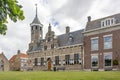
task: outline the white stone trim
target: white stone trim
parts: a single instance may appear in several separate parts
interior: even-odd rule
[[[109,27],[102,27],[104,28],[99,28],[86,31],[82,32],[85,33],[92,32],[98,30],[106,29],[107,28],[111,28]],[[120,26],[120,23],[112,25],[112,27],[115,27]]]
[[[115,25],[114,25],[111,27],[98,28],[96,29],[90,30],[83,32],[84,36],[88,36],[98,34],[106,32],[109,32],[115,30],[119,30],[120,28],[120,23],[119,23]]]
[[[104,71],[104,69],[97,69],[100,71]]]
[[[94,39],[98,39],[100,37],[92,37],[91,40]]]
[[[78,46],[82,46],[83,44],[82,43],[80,44],[71,45],[67,46],[59,47],[56,49],[66,48]]]
[[[103,37],[113,36],[113,34],[107,34],[109,35],[104,35]]]
[[[85,71],[91,71],[91,69],[82,69]]]
[[[93,53],[95,54],[91,54],[91,56],[98,56],[100,54],[97,53]]]

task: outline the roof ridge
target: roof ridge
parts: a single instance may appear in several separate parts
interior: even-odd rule
[[[75,32],[84,30],[85,29],[82,29],[74,31],[68,33],[64,33],[60,35],[57,35],[57,37],[60,36],[70,34]]]
[[[118,13],[116,14],[110,15],[105,17],[99,18],[91,21],[88,23],[93,22],[104,19],[115,16],[116,15],[120,15],[120,13]]]

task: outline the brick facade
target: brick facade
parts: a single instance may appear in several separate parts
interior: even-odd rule
[[[84,33],[84,69],[87,70],[94,70],[92,67],[92,63],[91,58],[93,54],[96,55],[98,55],[98,66],[97,70],[106,70],[117,69],[115,68],[120,69],[120,64],[119,65],[117,65],[117,68],[113,63],[114,60],[117,59],[119,63],[120,63],[120,53],[119,55],[120,51],[120,42],[119,44],[120,38],[120,24],[116,24],[114,25],[113,25],[109,27],[96,29],[94,31],[94,29],[90,31],[91,30],[86,30]],[[112,37],[112,48],[108,49],[104,49],[104,36],[108,36],[106,35],[111,35]],[[105,67],[105,64],[104,55],[108,53],[112,53],[112,66],[110,67]],[[91,39],[94,38],[97,37],[98,39],[98,50],[96,50],[92,51],[91,48],[91,44],[92,46],[91,41]],[[90,23],[91,24],[96,21],[91,22],[93,21],[89,22],[88,23],[87,25],[88,27]]]

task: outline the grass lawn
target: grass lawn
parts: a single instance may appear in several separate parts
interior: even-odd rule
[[[95,72],[97,71],[91,72],[80,71],[78,72],[79,71],[74,72],[76,71],[64,71],[56,72],[50,71],[52,72],[44,71],[46,72],[39,71],[41,72],[37,71],[39,72],[0,72],[0,80],[120,80],[120,71],[113,71],[99,72]]]

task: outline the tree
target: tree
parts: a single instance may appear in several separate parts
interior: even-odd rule
[[[24,20],[25,16],[24,18],[23,10],[21,10],[22,6],[18,4],[18,1],[16,0],[0,0],[0,34],[5,35],[6,34],[7,26],[6,24],[8,23],[7,18],[8,20],[8,16],[13,22],[17,22],[17,20]]]

